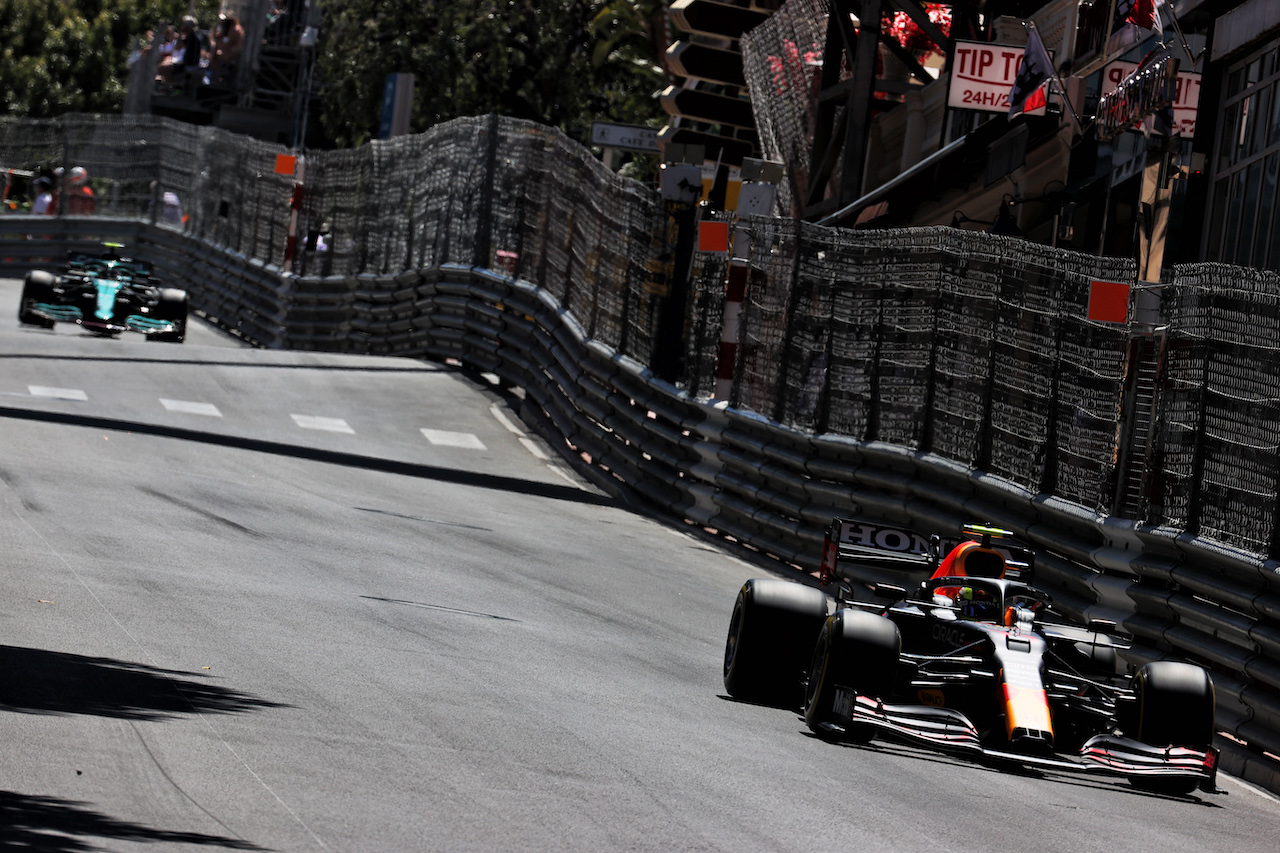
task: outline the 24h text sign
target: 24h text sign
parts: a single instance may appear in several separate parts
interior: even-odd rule
[[[1022,62],[1024,51],[1022,46],[956,40],[947,107],[1005,113],[1009,111],[1008,97]],[[1025,112],[1029,115],[1045,115],[1044,106]]]

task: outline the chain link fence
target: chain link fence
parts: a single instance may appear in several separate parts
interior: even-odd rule
[[[1087,321],[1088,286],[1092,280],[1133,280],[1137,269],[1132,261],[1095,258],[1005,238],[946,228],[869,231],[828,229],[792,220],[752,220],[753,270],[744,320],[735,402],[800,430],[885,442],[934,453],[1005,478],[1034,492],[1053,493],[1092,509],[1105,510],[1112,489],[1120,403],[1123,395],[1127,326]]]
[[[829,8],[827,0],[788,0],[768,20],[745,34],[740,41],[744,74],[750,94],[762,152],[765,158],[787,164],[787,180],[779,187],[778,210],[794,213],[803,204],[808,187],[810,151],[816,117],[817,92],[821,81]],[[842,69],[842,79],[850,76],[846,67]]]
[[[559,299],[594,338],[646,362],[651,354],[654,300],[661,298],[650,262],[652,243],[664,216],[661,200],[641,185],[607,171],[586,149],[553,128],[497,116],[457,119],[422,134],[375,142],[357,150],[309,152],[297,176],[276,172],[276,159],[287,149],[221,130],[150,116],[68,116],[56,120],[0,120],[0,167],[52,172],[58,167],[84,166],[98,197],[96,215],[139,219],[172,226],[227,251],[281,270],[290,246],[292,200],[299,193],[292,272],[301,276],[338,277],[399,272],[456,263],[492,268],[539,283]]]
[[[1176,284],[1163,288],[1162,309],[1170,319],[1158,401],[1158,453],[1153,465],[1153,503],[1166,524],[1280,560],[1280,526],[1276,525],[1280,487],[1280,293],[1280,275],[1270,271],[1206,264],[1178,268]]]

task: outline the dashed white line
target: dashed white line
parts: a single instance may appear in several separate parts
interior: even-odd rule
[[[556,466],[548,464],[546,467],[551,471],[562,478],[571,485],[579,490],[586,491],[583,487],[581,483],[577,481]]]
[[[431,444],[466,449],[483,450],[487,449],[481,440],[473,434],[469,433],[455,432],[422,428],[421,432]]]
[[[492,404],[490,411],[494,418],[508,430],[518,436],[525,436],[524,431],[508,417],[503,409],[497,404]]]
[[[354,430],[343,419],[299,414],[290,414],[292,418],[298,427],[305,429],[325,431],[348,434],[354,434]]]
[[[87,393],[82,390],[52,387],[46,386],[29,385],[28,390],[31,396],[44,398],[75,401],[88,401]]]
[[[542,446],[527,436],[523,429],[509,418],[504,410],[499,404],[495,403],[490,408],[491,414],[505,427],[517,436],[520,443],[537,459],[545,463],[548,469],[568,482],[578,489],[583,489],[583,485],[553,463],[553,458],[543,450]]]
[[[522,435],[519,438],[520,443],[536,458],[543,461],[550,461],[550,456],[543,451],[539,445],[532,440]]]
[[[213,417],[223,417],[220,411],[214,404],[208,403],[159,398],[160,402],[167,411]]]

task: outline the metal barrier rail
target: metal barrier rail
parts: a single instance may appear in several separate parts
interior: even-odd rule
[[[1052,496],[1037,494],[939,456],[888,444],[797,432],[754,413],[695,398],[654,376],[647,367],[590,338],[580,323],[546,289],[486,270],[454,265],[388,275],[298,278],[163,228],[123,219],[65,218],[58,222],[25,217],[0,219],[0,274],[15,275],[32,266],[55,266],[69,248],[83,248],[103,239],[123,240],[153,262],[161,278],[187,287],[195,311],[257,345],[454,359],[522,388],[574,454],[585,454],[600,486],[732,538],[763,555],[807,571],[816,570],[824,527],[837,514],[861,513],[891,524],[928,530],[955,530],[975,518],[1009,528],[1038,548],[1037,577],[1061,609],[1076,620],[1112,620],[1134,636],[1133,663],[1182,653],[1211,667],[1217,689],[1219,728],[1241,743],[1227,742],[1227,768],[1275,788],[1280,781],[1280,763],[1262,753],[1280,754],[1280,564],[1169,529],[1150,528],[1110,518]],[[908,580],[883,570],[865,580]]]

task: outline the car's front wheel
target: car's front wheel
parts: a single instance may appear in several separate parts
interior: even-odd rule
[[[1133,686],[1137,706],[1135,738],[1155,747],[1185,747],[1202,751],[1209,748],[1213,737],[1215,700],[1213,686],[1208,673],[1202,668],[1192,664],[1174,661],[1153,661],[1140,668],[1134,677]],[[1200,782],[1191,778],[1133,777],[1133,784],[1139,788],[1163,793],[1186,794],[1194,790]]]
[[[31,307],[38,302],[49,302],[52,296],[52,290],[56,283],[56,276],[44,271],[31,271],[25,275],[18,316],[20,323],[48,329],[54,327],[55,321],[34,313]]]
[[[778,579],[753,579],[746,582],[739,592],[731,618],[726,644],[723,675],[726,691],[734,698],[773,706],[794,708],[800,706],[805,668],[815,639],[834,603],[830,596],[815,588]]]
[[[816,734],[827,739],[869,742],[875,734],[875,727],[850,721],[854,698],[859,695],[885,700],[890,697],[901,647],[901,638],[896,623],[879,615],[852,609],[841,609],[828,618],[815,645],[809,677],[806,685],[804,713],[806,724]]]
[[[188,304],[188,297],[186,291],[174,288],[167,288],[161,291],[155,315],[158,319],[166,320],[174,323],[174,331],[151,335],[148,339],[156,341],[180,343],[184,342],[189,309]]]

